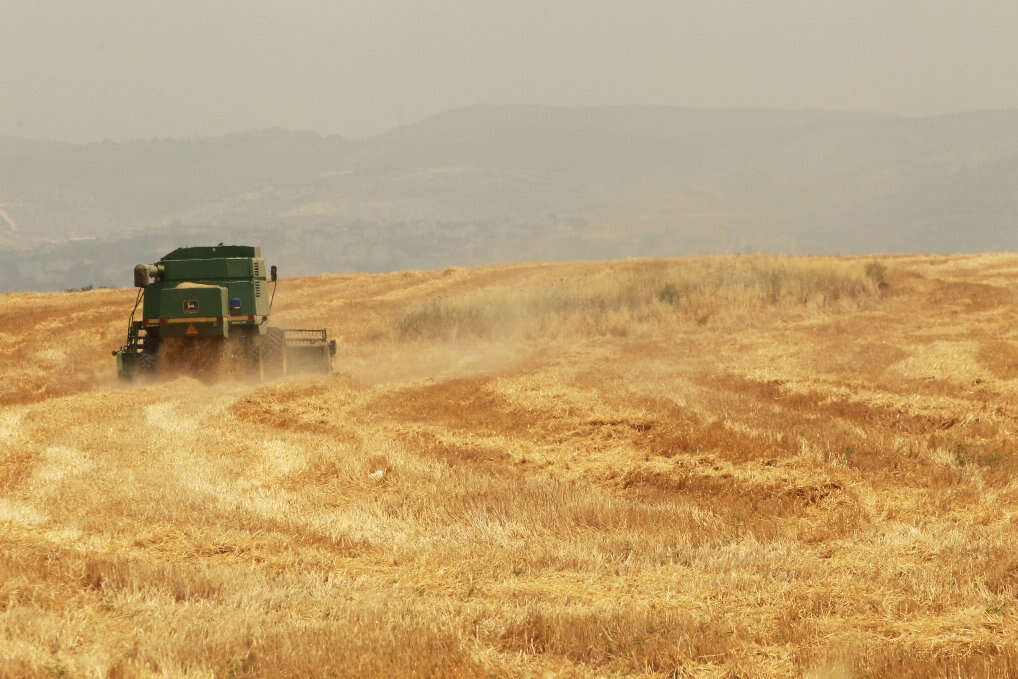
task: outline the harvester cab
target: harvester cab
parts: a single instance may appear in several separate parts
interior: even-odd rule
[[[215,375],[224,365],[232,371],[263,378],[298,372],[331,372],[337,342],[329,339],[325,329],[291,329],[271,327],[268,323],[277,282],[277,269],[273,264],[267,277],[260,246],[220,246],[178,248],[152,265],[139,264],[134,269],[134,284],[140,290],[130,317],[126,344],[114,352],[119,377],[129,380],[142,375],[186,372],[200,375]],[[266,285],[272,281],[271,297]],[[140,305],[142,318],[136,319]]]

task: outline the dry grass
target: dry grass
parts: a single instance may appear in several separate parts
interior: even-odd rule
[[[185,378],[124,389],[113,383],[110,350],[118,345],[132,298],[130,290],[1,296],[0,532],[0,676],[493,676],[1008,677],[1018,674],[1018,607],[1016,390],[1018,256],[964,257],[872,260],[748,258],[543,265],[284,280],[277,301],[280,325],[328,325],[342,340],[336,375],[257,385],[228,382],[210,386]]]
[[[813,260],[807,258],[734,256],[714,258],[586,266],[568,276],[538,278],[464,290],[417,303],[398,317],[394,328],[399,339],[454,339],[463,337],[570,336],[612,335],[625,337],[642,330],[659,331],[664,323],[693,320],[702,325],[713,319],[757,312],[766,309],[856,309],[880,295],[885,272],[880,262]]]

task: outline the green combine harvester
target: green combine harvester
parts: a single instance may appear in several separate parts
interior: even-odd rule
[[[336,349],[336,340],[328,340],[326,329],[286,329],[267,326],[277,283],[277,269],[273,265],[266,277],[266,266],[259,247],[220,244],[212,247],[180,247],[152,265],[137,265],[134,270],[134,285],[140,289],[130,317],[127,342],[114,353],[119,378],[128,380],[147,375],[192,373],[201,377],[216,377],[226,372],[264,379],[299,372],[330,372]],[[140,305],[143,311],[141,320],[134,319]],[[274,284],[270,295],[268,288],[269,280]]]

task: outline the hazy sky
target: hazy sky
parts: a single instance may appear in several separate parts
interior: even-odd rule
[[[175,1],[127,0],[0,0],[0,134],[81,141],[140,137],[206,135],[264,127],[302,128],[356,137],[378,132],[446,109],[475,104],[528,103],[562,105],[640,104],[845,109],[917,114],[1018,107],[1018,3],[1013,0],[645,0],[462,0],[324,2],[311,0]]]

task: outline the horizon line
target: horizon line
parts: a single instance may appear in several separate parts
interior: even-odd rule
[[[156,135],[145,137],[100,138],[83,141],[74,141],[63,139],[0,134],[0,141],[15,141],[49,145],[80,146],[111,145],[150,142],[209,140],[272,134],[286,134],[312,136],[325,140],[338,140],[354,143],[362,142],[386,136],[400,130],[410,129],[447,115],[472,111],[521,109],[565,111],[593,111],[630,110],[717,113],[762,113],[815,114],[833,116],[847,116],[865,119],[911,121],[944,119],[980,115],[1018,113],[1018,107],[972,109],[930,114],[906,114],[864,110],[811,107],[692,106],[688,105],[650,104],[565,105],[553,104],[507,104],[475,104],[449,108],[422,117],[408,123],[394,125],[380,132],[359,136],[345,136],[340,133],[324,133],[313,129],[280,125],[264,127],[242,128],[218,134],[176,135]]]

